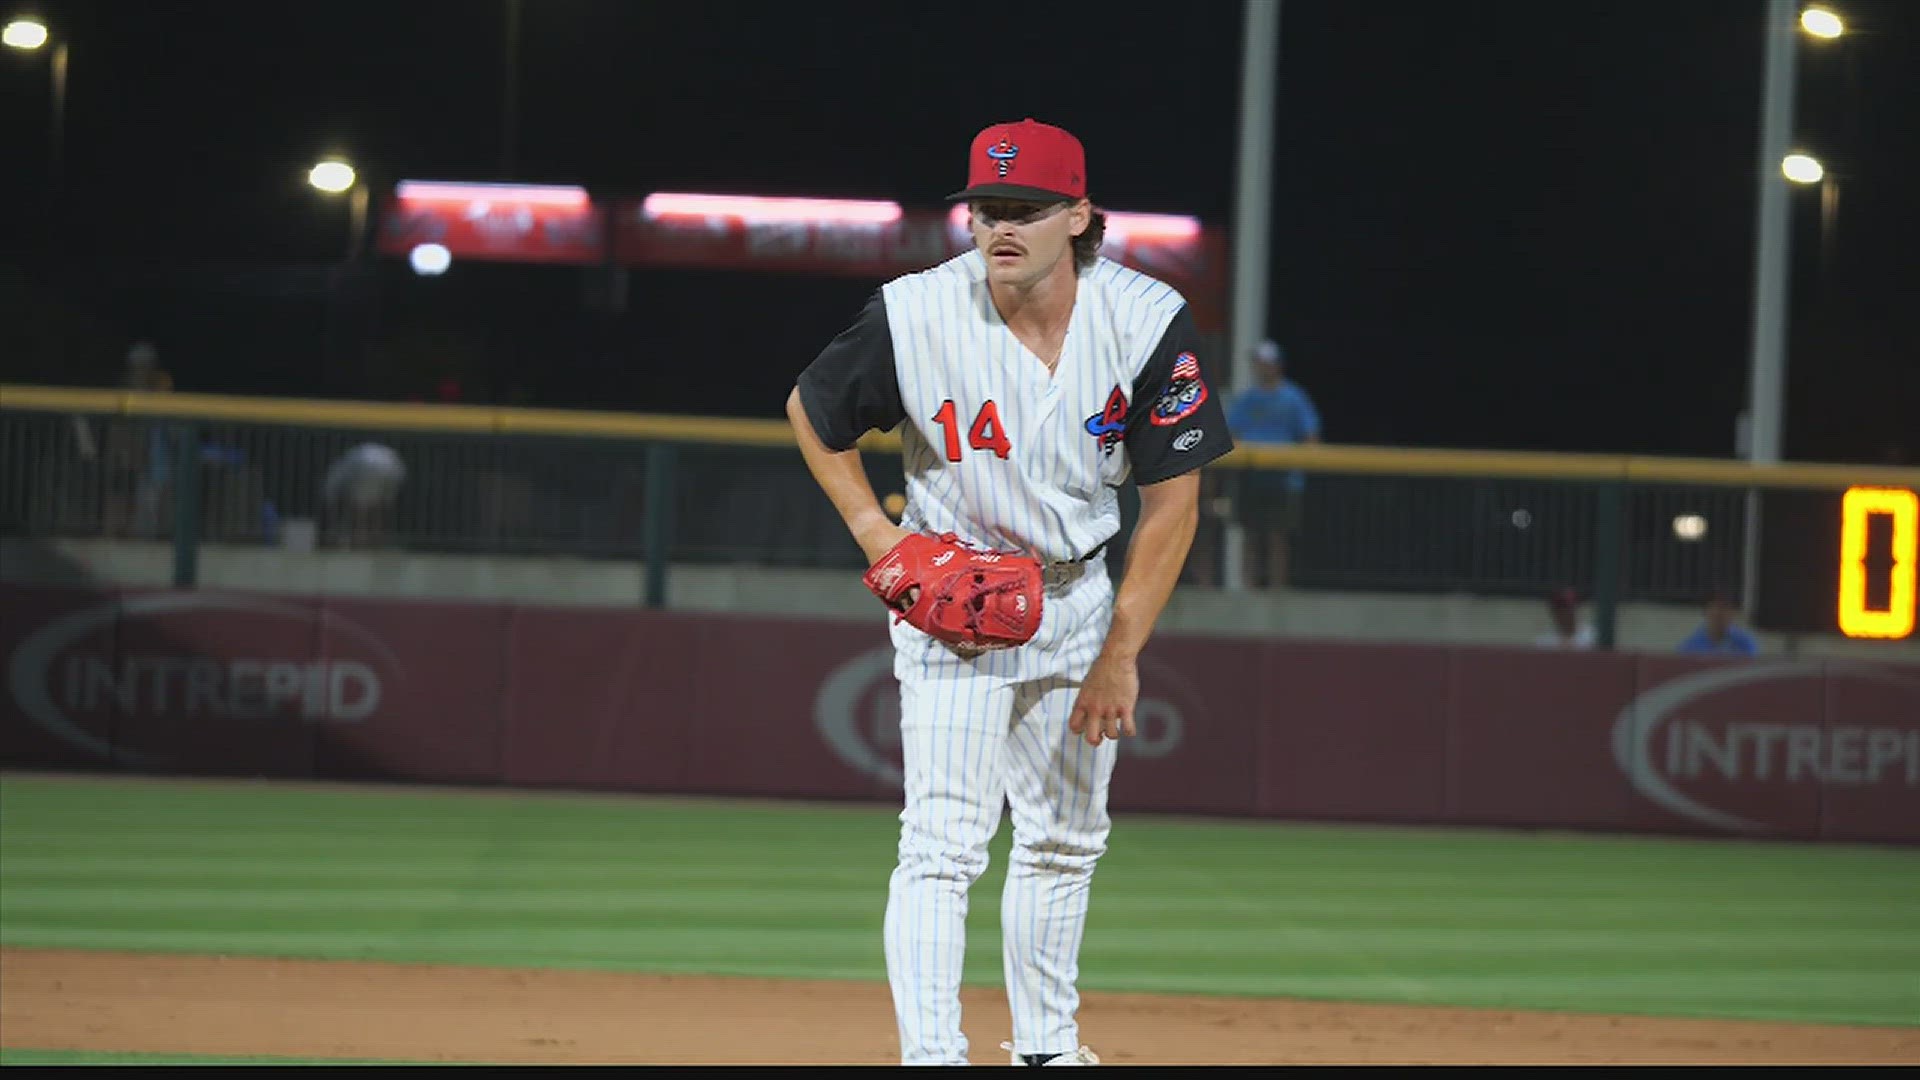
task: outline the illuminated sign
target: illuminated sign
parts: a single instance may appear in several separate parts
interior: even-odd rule
[[[712,195],[681,193],[655,193],[644,198],[641,208],[642,217],[650,221],[723,219],[755,224],[881,225],[898,221],[902,215],[901,207],[894,202],[825,199]]]
[[[474,203],[559,207],[574,210],[585,210],[591,203],[585,188],[572,185],[536,185],[469,182],[403,181],[396,186],[395,196],[404,204],[453,204],[463,208]]]
[[[750,196],[659,191],[636,202],[622,201],[613,205],[613,262],[624,265],[679,266],[825,274],[882,280],[935,265],[972,247],[967,206],[957,205],[944,210],[908,209],[893,201]],[[1208,232],[1197,217],[1103,210],[1108,218],[1102,255],[1166,281],[1185,296],[1202,331],[1224,328],[1227,244],[1223,235]]]
[[[583,187],[571,185],[539,185],[471,182],[403,181],[395,186],[393,200],[381,222],[379,245],[383,253],[409,256],[421,245],[440,245],[455,259],[468,259],[593,265],[603,261],[606,244],[604,218]]]
[[[1847,489],[1843,499],[1838,611],[1838,626],[1848,637],[1895,639],[1910,637],[1915,627],[1916,574],[1920,572],[1920,496],[1906,489],[1858,487]],[[1871,519],[1880,516],[1890,518],[1892,563],[1887,572],[1889,579],[1887,608],[1883,609],[1868,607],[1869,567],[1867,563]]]
[[[966,207],[909,210],[894,201],[672,192],[597,201],[581,186],[409,180],[397,184],[380,218],[377,243],[382,254],[411,259],[418,250],[445,251],[449,259],[601,266],[676,266],[837,275],[882,280],[933,266],[972,247]],[[1191,216],[1105,210],[1107,224],[1101,255],[1160,279],[1181,292],[1203,332],[1225,329],[1228,238]]]
[[[1102,210],[1106,218],[1106,237],[1108,242],[1121,242],[1191,244],[1199,240],[1203,231],[1200,221],[1192,216]],[[954,228],[962,236],[968,235],[970,212],[968,206],[961,204],[953,207],[948,213]]]

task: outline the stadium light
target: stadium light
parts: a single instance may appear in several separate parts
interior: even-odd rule
[[[0,33],[0,42],[9,47],[25,50],[34,50],[43,47],[49,39],[50,34],[46,25],[34,19],[16,19],[8,23]]]
[[[1824,168],[1818,160],[1804,153],[1791,153],[1782,160],[1781,167],[1782,173],[1788,180],[1802,184],[1820,183],[1825,174]]]
[[[331,194],[343,193],[353,187],[356,181],[356,173],[352,166],[342,161],[331,159],[316,164],[308,172],[308,182],[318,190]]]
[[[1811,36],[1825,40],[1832,40],[1841,36],[1845,29],[1842,19],[1831,10],[1816,6],[1810,6],[1802,11],[1799,22],[1802,29]]]

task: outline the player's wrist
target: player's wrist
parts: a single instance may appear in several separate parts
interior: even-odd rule
[[[852,531],[856,542],[861,548],[869,564],[875,563],[896,545],[908,533],[876,508],[873,518],[863,518],[854,524]]]

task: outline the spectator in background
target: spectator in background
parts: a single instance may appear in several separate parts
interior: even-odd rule
[[[1570,587],[1561,587],[1550,594],[1547,601],[1551,628],[1541,633],[1534,641],[1540,647],[1570,650],[1591,650],[1597,647],[1597,636],[1594,626],[1583,616],[1577,591]]]
[[[117,506],[104,527],[108,535],[129,534],[146,539],[161,536],[168,521],[164,501],[172,478],[173,426],[164,421],[144,418],[114,418],[106,421],[105,453],[110,475],[111,487],[130,496],[124,517]],[[151,341],[139,340],[128,349],[121,389],[140,392],[167,392],[173,389],[172,375],[158,365],[157,350]]]
[[[391,526],[391,511],[406,473],[404,464],[396,451],[382,443],[366,442],[354,446],[341,455],[328,470],[323,483],[322,501],[334,543],[348,547],[375,546],[385,541]]]
[[[140,483],[135,527],[136,535],[151,536],[158,534],[160,521],[159,500],[169,488],[171,478],[173,426],[165,422],[147,421],[145,426],[147,446],[146,469]],[[150,392],[169,392],[174,388],[171,373],[158,366],[157,352],[151,342],[142,340],[133,346],[128,357],[128,388]]]
[[[158,365],[157,350],[150,340],[139,340],[130,347],[127,355],[123,388],[130,390],[163,391],[172,389],[172,376]]]
[[[1306,477],[1299,470],[1243,469],[1232,472],[1236,516],[1246,531],[1247,582],[1281,589],[1288,583],[1289,542],[1299,529]],[[1285,378],[1282,351],[1277,343],[1269,339],[1256,346],[1254,360],[1255,385],[1239,391],[1225,410],[1229,428],[1237,443],[1282,445],[1317,444],[1321,441],[1321,420],[1310,397],[1301,387]]]
[[[1724,592],[1714,592],[1706,601],[1703,622],[1694,632],[1680,643],[1677,651],[1683,654],[1753,656],[1759,655],[1758,643],[1751,633],[1737,624],[1737,610],[1729,597]]]

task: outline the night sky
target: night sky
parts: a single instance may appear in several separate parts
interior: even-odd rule
[[[305,187],[306,166],[337,149],[376,177],[583,183],[600,196],[681,190],[882,198],[929,207],[962,184],[967,142],[987,122],[1031,116],[1073,129],[1087,143],[1094,200],[1117,209],[1184,212],[1232,226],[1242,5],[1217,1],[1144,10],[1035,1],[981,12],[924,4],[664,4],[625,0],[522,0],[515,123],[504,124],[505,0],[333,0],[324,4],[70,0],[37,7],[73,45],[59,216],[33,212],[46,192],[47,60],[0,53],[0,117],[9,138],[0,181],[19,228],[8,228],[6,377],[102,384],[133,337],[152,337],[181,390],[389,397],[419,389],[381,366],[430,340],[461,341],[487,358],[466,374],[476,400],[776,417],[791,380],[879,282],[660,269],[633,274],[630,310],[616,319],[584,309],[582,269],[464,265],[433,281],[388,264],[358,291],[347,359],[326,360],[325,270],[343,244],[344,210]],[[1336,442],[1726,455],[1745,399],[1762,58],[1761,0],[1690,0],[1658,10],[1631,3],[1287,1],[1282,5],[1269,325]],[[1848,1],[1849,38],[1802,45],[1797,135],[1839,177],[1841,198],[1831,261],[1821,264],[1817,192],[1797,191],[1787,457],[1872,462],[1920,457],[1920,212],[1920,3]]]

